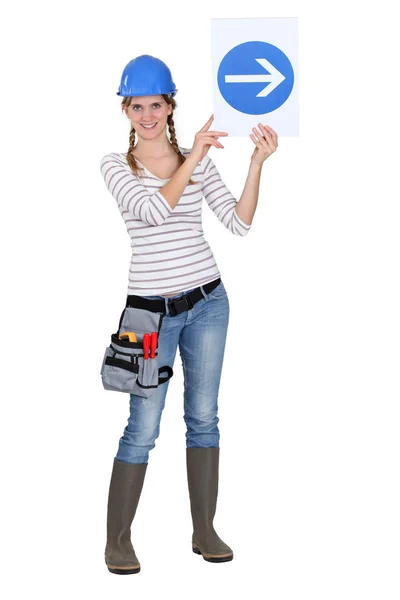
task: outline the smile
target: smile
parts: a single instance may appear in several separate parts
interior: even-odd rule
[[[144,127],[146,129],[153,129],[157,124],[157,122],[151,125],[147,125],[141,124],[143,128]]]

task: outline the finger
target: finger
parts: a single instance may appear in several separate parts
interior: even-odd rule
[[[223,145],[217,140],[213,140],[213,145],[216,146],[217,144],[217,148],[223,148]]]
[[[207,141],[208,143],[217,147],[222,147],[223,149],[223,146],[219,141],[214,139],[215,138],[209,138],[208,140],[206,137],[204,141]]]
[[[202,135],[199,139],[202,141],[217,141],[215,137],[207,135]]]
[[[274,143],[277,147],[278,143],[278,138],[277,134],[273,129],[273,128],[267,125],[264,125],[264,126],[270,133],[271,134],[274,141]]]
[[[250,136],[252,140],[255,144],[257,147],[258,148],[261,150],[263,149],[263,147],[256,138],[253,134],[250,134]]]
[[[271,126],[264,124],[263,126],[268,129],[273,136],[277,136],[277,134],[273,128]]]
[[[254,126],[252,129],[255,135],[259,141],[262,145],[267,147],[268,146],[266,142],[266,140],[259,132]]]
[[[208,136],[211,135],[218,135],[216,136],[228,135],[228,133],[227,132],[211,131],[206,131],[199,135],[204,135],[204,134]]]
[[[211,146],[213,146],[217,148],[218,149],[223,148],[223,146],[217,142],[215,143],[210,142],[210,143],[205,146],[207,148],[207,152]]]
[[[272,139],[272,135],[268,128],[261,123],[258,124],[260,130],[264,136],[265,137],[271,139]]]
[[[275,147],[279,146],[278,145],[278,137],[276,133],[272,128],[270,128],[271,132],[272,139]]]
[[[219,141],[212,138],[208,141],[208,144],[212,145],[216,147],[223,147],[221,143]]]
[[[212,120],[214,119],[214,115],[212,115],[208,121],[206,123],[200,130],[201,131],[206,131],[211,124]]]
[[[263,132],[265,141],[267,146],[270,150],[274,150],[276,146],[271,133],[268,130],[262,123],[259,123],[260,130]]]

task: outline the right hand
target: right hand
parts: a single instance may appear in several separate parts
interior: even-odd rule
[[[201,161],[207,153],[211,146],[214,146],[218,148],[225,148],[217,139],[219,137],[228,135],[228,133],[226,132],[208,131],[208,129],[211,125],[212,120],[214,119],[214,115],[212,115],[205,125],[195,134],[195,138],[190,154],[197,157],[198,161]]]

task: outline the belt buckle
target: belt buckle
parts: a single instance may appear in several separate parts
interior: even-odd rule
[[[173,316],[181,313],[188,309],[192,309],[194,305],[192,300],[189,294],[184,296],[180,299],[176,299],[174,300],[168,301],[168,305],[169,309]]]

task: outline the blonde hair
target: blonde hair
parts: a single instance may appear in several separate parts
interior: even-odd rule
[[[186,158],[181,152],[178,145],[176,135],[173,117],[173,110],[176,108],[177,104],[173,97],[166,94],[161,94],[167,104],[172,105],[172,112],[167,118],[167,122],[171,145],[177,154],[178,156],[180,166],[185,162]],[[128,164],[135,175],[139,177],[145,173],[136,160],[132,152],[135,146],[136,130],[132,124],[129,139],[129,148],[126,156]],[[131,105],[132,97],[124,97],[121,103],[122,111]],[[192,185],[196,183],[191,178],[187,185]]]

